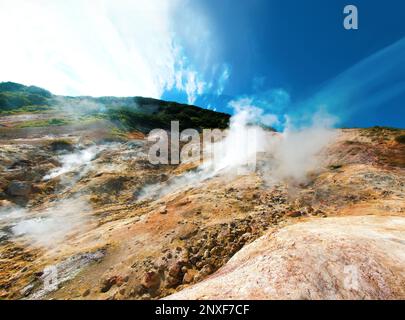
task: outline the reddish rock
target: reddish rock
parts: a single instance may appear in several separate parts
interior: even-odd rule
[[[302,213],[304,212],[298,211],[292,211],[286,214],[288,215],[286,216],[294,218],[296,217],[300,217],[306,214]]]
[[[113,285],[117,284],[118,277],[117,276],[113,276],[109,278],[104,280],[102,283],[101,292],[105,293],[109,291]]]
[[[405,299],[405,275],[402,271],[405,264],[404,246],[405,240],[405,218],[397,216],[350,216],[337,218],[315,219],[282,228],[276,232],[270,232],[242,249],[223,267],[215,274],[207,279],[168,297],[169,300],[176,299],[230,299],[234,300],[255,299]],[[200,273],[193,280],[204,279]]]
[[[192,282],[194,279],[194,274],[190,271],[192,270],[189,270],[184,274],[183,279],[183,283],[187,284]]]
[[[159,274],[154,270],[153,270],[146,272],[146,273],[143,278],[141,283],[145,288],[150,289],[155,289],[159,287],[160,286],[160,282],[161,280]]]

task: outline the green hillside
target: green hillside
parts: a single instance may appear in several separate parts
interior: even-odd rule
[[[146,132],[154,128],[170,128],[170,121],[179,120],[181,128],[194,128],[198,129],[209,128],[226,128],[229,123],[230,115],[216,112],[195,106],[149,98],[139,97],[79,97],[57,96],[44,89],[33,86],[25,86],[21,84],[10,82],[2,82],[0,86],[0,114],[4,115],[11,114],[26,113],[53,112],[60,113],[61,117],[74,114],[76,119],[96,119],[100,118],[109,120],[117,124],[122,129],[131,130],[135,129]]]

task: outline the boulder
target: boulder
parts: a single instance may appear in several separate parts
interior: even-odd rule
[[[165,298],[170,300],[179,299],[229,299],[233,300],[252,299],[405,299],[405,275],[403,271],[405,266],[405,217],[393,216],[350,216],[331,218],[317,218],[282,228],[276,232],[272,231],[246,246],[232,257],[225,266],[203,281]],[[193,281],[203,280],[210,270],[205,265]]]
[[[22,181],[18,181],[14,180],[15,181],[11,181],[8,186],[6,192],[11,196],[21,196],[25,197],[29,196],[32,191],[32,187],[30,183]]]
[[[158,273],[154,270],[149,270],[151,271],[146,272],[143,278],[141,283],[142,285],[143,286],[148,289],[157,289],[160,285],[160,277]]]
[[[159,214],[167,214],[167,209],[164,205],[163,207],[161,207],[158,211]]]
[[[117,283],[117,276],[113,276],[109,278],[104,280],[102,283],[101,290],[102,293],[104,293],[108,292],[111,288],[111,287]]]
[[[286,214],[288,215],[286,216],[294,218],[304,216],[305,214],[304,212],[298,211],[292,211]]]
[[[183,279],[183,281],[182,282],[186,284],[193,282],[194,278],[194,275],[192,271],[190,270],[189,270],[184,274]]]
[[[198,231],[198,228],[194,224],[188,223],[179,228],[178,233],[178,235],[181,240],[185,240],[190,238],[195,235]]]
[[[7,200],[0,200],[0,208],[4,209],[8,209],[12,207],[13,207],[13,203]]]
[[[182,271],[181,272],[182,267],[181,264],[177,263],[175,263],[169,268],[168,273],[169,275],[173,277],[178,278],[180,274]]]

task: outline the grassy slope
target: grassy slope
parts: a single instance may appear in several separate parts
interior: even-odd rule
[[[0,85],[0,115],[13,115],[23,113],[31,113],[54,112],[59,113],[61,118],[23,123],[23,127],[38,127],[55,126],[68,124],[71,120],[66,119],[67,115],[75,115],[75,122],[89,121],[93,119],[103,119],[112,121],[122,130],[138,130],[146,132],[154,128],[170,129],[170,121],[179,120],[181,129],[188,128],[202,129],[207,128],[227,128],[229,121],[229,115],[208,110],[194,106],[141,97],[74,97],[56,96],[41,88],[3,81]]]

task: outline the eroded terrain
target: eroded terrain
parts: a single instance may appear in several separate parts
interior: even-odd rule
[[[0,299],[126,299],[189,298],[381,298],[404,298],[405,243],[404,236],[405,202],[405,145],[394,139],[405,131],[380,128],[339,130],[337,137],[323,152],[323,162],[305,183],[295,184],[289,181],[270,182],[264,178],[260,168],[254,173],[243,175],[221,174],[200,178],[196,164],[170,165],[151,165],[147,158],[148,143],[141,132],[132,132],[124,138],[111,142],[109,124],[79,127],[63,126],[53,129],[13,129],[13,121],[20,122],[22,117],[4,120],[8,128],[2,128],[0,156]],[[360,285],[368,290],[355,291],[343,287],[345,263],[360,267]],[[259,280],[256,287],[243,288],[246,277],[252,282]],[[49,271],[53,276],[56,269],[56,285],[49,285]],[[290,279],[288,285],[283,287],[286,278]]]

